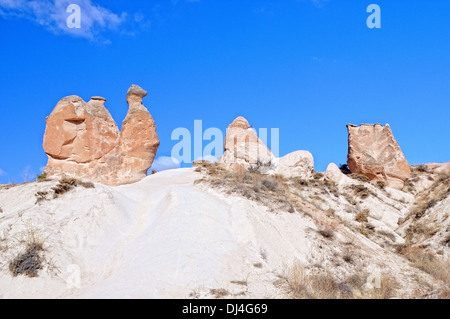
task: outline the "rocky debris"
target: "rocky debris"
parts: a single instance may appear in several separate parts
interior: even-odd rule
[[[263,174],[279,174],[288,178],[293,177],[301,177],[305,178],[311,175],[314,169],[314,160],[312,154],[306,151],[299,151],[293,152],[281,158],[277,158],[258,137],[256,132],[250,125],[246,119],[242,117],[237,117],[229,126],[225,137],[224,150],[224,154],[217,162],[229,169],[235,169],[240,166],[248,170],[256,170]]]
[[[127,99],[129,106],[129,111],[123,123],[121,133],[108,110],[104,106],[106,99],[99,97],[94,97],[87,103],[77,96],[66,97],[59,101],[54,110],[46,120],[47,124],[43,144],[44,150],[49,157],[47,166],[44,171],[49,178],[71,177],[80,178],[113,186],[131,183],[138,181],[145,177],[154,160],[159,144],[155,123],[149,112],[142,104],[142,98],[146,96],[147,92],[138,86],[134,85],[128,90]]]
[[[375,181],[379,180],[385,182],[388,187],[400,189],[404,186],[404,182],[410,177],[411,171],[409,164],[396,141],[388,124],[384,127],[380,124],[371,125],[363,124],[359,127],[354,125],[347,125],[349,135],[348,142],[348,156],[347,163],[349,168],[352,173],[360,174],[366,176],[370,179]]]
[[[343,184],[347,184],[349,183],[344,181],[349,181],[349,179],[346,175],[342,173],[341,169],[334,163],[330,163],[327,168],[327,169],[324,174],[325,178],[332,181],[338,185]]]
[[[299,177],[306,178],[310,177],[314,170],[314,159],[311,153],[307,151],[296,151],[286,155],[283,157],[276,160],[275,169],[275,174],[283,175],[288,178],[295,177]]]

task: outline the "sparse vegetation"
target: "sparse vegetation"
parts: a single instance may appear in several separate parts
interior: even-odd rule
[[[72,178],[62,178],[57,186],[53,187],[52,189],[54,192],[54,198],[56,198],[66,193],[78,185],[80,182],[79,180]]]
[[[419,165],[415,166],[412,166],[411,168],[412,172],[417,172],[424,173],[428,172],[428,170],[426,166],[424,165]]]
[[[353,255],[350,253],[346,253],[345,255],[344,253],[343,260],[347,263],[352,264],[353,262]]]
[[[231,281],[230,283],[237,285],[246,286],[248,286],[248,281],[246,280],[241,280],[237,281]]]
[[[442,244],[445,246],[449,246],[450,248],[450,234],[448,234],[444,240],[443,239]]]
[[[446,284],[450,284],[450,261],[436,256],[436,255],[429,251],[426,251],[424,248],[415,246],[416,247],[402,247],[399,252],[403,255],[410,261],[411,261],[412,265],[429,274],[435,278],[442,281]]]
[[[36,203],[39,203],[43,201],[47,200],[47,198],[48,192],[46,191],[38,191],[35,195],[36,199],[37,199]]]
[[[44,172],[43,173],[37,176],[37,181],[39,182],[48,180],[47,179],[47,174],[48,173]]]
[[[450,176],[439,176],[428,189],[416,194],[416,200],[414,205],[404,222],[410,220],[411,222],[406,232],[406,241],[409,246],[419,243],[433,236],[440,231],[440,227],[435,223],[429,221],[426,217],[428,210],[436,206],[450,195]]]
[[[355,216],[355,220],[360,223],[363,223],[368,222],[368,218],[370,211],[367,209],[366,209],[361,212],[360,212]]]
[[[366,176],[354,173],[350,174],[348,176],[353,179],[359,181],[366,183],[370,182],[370,179],[367,177]]]
[[[349,187],[352,189],[355,196],[361,198],[361,199],[365,199],[370,196],[370,192],[368,188],[362,185],[353,185]]]
[[[14,277],[21,275],[24,275],[30,277],[37,277],[39,272],[42,268],[42,257],[41,255],[44,250],[43,247],[43,242],[37,238],[36,234],[33,230],[28,237],[30,237],[27,244],[24,252],[17,256],[14,260],[10,262],[9,267],[10,272],[12,273]]]
[[[386,183],[384,181],[378,180],[380,181],[376,181],[375,185],[381,190],[384,190],[386,186]]]
[[[207,182],[213,187],[221,188],[225,188],[228,194],[238,194],[247,198],[258,202],[266,206],[273,211],[286,211],[291,213],[295,213],[295,203],[290,199],[292,198],[286,181],[282,176],[274,175],[262,175],[258,170],[250,171],[246,171],[243,167],[239,167],[235,170],[231,171],[225,169],[218,164],[214,164],[204,161],[196,164],[196,170],[205,171],[207,175],[202,179],[196,181],[196,183]]]
[[[230,295],[230,293],[226,290],[222,288],[218,289],[211,289],[210,292],[214,297],[216,299],[222,299]]]
[[[53,192],[53,200],[64,194],[68,192],[74,188],[80,186],[86,188],[86,189],[95,188],[94,183],[90,182],[84,182],[80,180],[73,178],[62,178],[56,186],[51,188]],[[37,204],[43,201],[49,200],[48,196],[51,195],[48,191],[38,191],[35,195]]]
[[[394,297],[395,293],[398,288],[398,283],[391,277],[383,274],[380,279],[380,288],[364,289],[363,287],[367,280],[368,275],[363,273],[355,274],[340,283],[330,272],[313,273],[307,274],[306,270],[301,265],[294,265],[288,272],[285,278],[288,293],[290,297],[297,299],[388,299]]]
[[[329,229],[319,229],[317,232],[325,238],[331,240],[334,238],[334,232],[333,230],[328,228]]]

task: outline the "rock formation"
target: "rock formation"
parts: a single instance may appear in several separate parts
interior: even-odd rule
[[[155,157],[159,143],[154,120],[148,111],[142,104],[142,99],[148,93],[138,86],[134,85],[129,90],[127,96],[129,111],[123,123],[121,133],[111,115],[104,105],[106,99],[99,97],[94,97],[87,103],[77,96],[66,97],[59,101],[54,110],[46,120],[47,124],[44,139],[43,147],[48,156],[48,164],[44,171],[49,178],[67,176],[80,178],[110,185],[118,185],[136,182],[145,177]]]
[[[277,174],[282,175],[288,178],[295,177],[309,178],[314,170],[314,159],[311,153],[307,151],[295,151],[284,156],[276,160],[275,163],[276,169],[275,167],[274,173]]]
[[[224,150],[224,154],[217,162],[229,169],[234,169],[241,166],[247,169],[257,170],[263,174],[279,174],[288,178],[293,177],[300,177],[305,178],[311,175],[314,169],[314,160],[312,154],[306,151],[297,151],[289,154],[281,158],[277,158],[258,137],[256,131],[251,127],[246,119],[242,117],[237,117],[229,126],[225,137]]]
[[[354,125],[347,125],[349,135],[348,142],[348,156],[347,163],[351,172],[366,176],[372,180],[380,180],[385,182],[387,186],[398,189],[402,188],[405,182],[410,176],[411,172],[410,167],[392,133],[389,125],[383,126],[380,124],[371,125],[363,124],[359,127]]]
[[[224,154],[218,161],[219,163],[228,168],[233,169],[239,166],[242,166],[247,169],[251,167],[257,168],[261,170],[267,170],[271,168],[273,164],[274,156],[264,143],[259,139],[255,130],[251,127],[246,119],[242,117],[238,117],[229,125],[226,133],[224,145]]]
[[[432,163],[424,164],[424,165],[428,171],[439,174],[446,175],[450,175],[450,162],[446,163]]]

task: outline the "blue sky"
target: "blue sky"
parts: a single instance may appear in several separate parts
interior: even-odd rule
[[[79,95],[86,101],[96,94],[107,98],[106,105],[119,126],[127,113],[126,92],[131,84],[137,84],[150,92],[143,102],[154,117],[161,143],[157,156],[164,166],[164,156],[170,156],[172,147],[178,142],[170,140],[174,128],[183,127],[193,130],[194,120],[203,120],[203,128],[216,127],[224,130],[233,119],[242,114],[256,128],[280,128],[280,156],[296,150],[308,150],[314,155],[317,171],[325,170],[329,162],[345,163],[347,154],[347,123],[389,123],[406,157],[411,164],[449,161],[450,51],[450,1],[399,0],[395,1],[317,0],[197,0],[133,1],[111,0],[105,1],[77,0],[0,0],[0,147],[0,183],[23,182],[23,171],[36,174],[46,165],[47,157],[42,148],[45,120],[60,99],[68,95]],[[69,3],[79,4],[82,11],[82,28],[76,31],[65,28],[66,8]],[[368,29],[366,7],[373,2],[381,7],[381,29]]]

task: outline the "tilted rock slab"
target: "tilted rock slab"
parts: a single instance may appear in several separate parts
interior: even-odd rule
[[[380,124],[371,125],[363,124],[360,127],[348,124],[347,127],[349,136],[348,139],[348,154],[347,163],[351,172],[366,176],[370,179],[384,181],[386,185],[393,188],[400,189],[404,186],[404,182],[410,177],[411,171],[410,166],[396,141],[388,124],[384,127]]]
[[[250,125],[246,119],[242,117],[237,117],[229,126],[225,137],[224,150],[224,154],[217,162],[229,169],[234,169],[242,167],[248,170],[256,170],[263,174],[279,174],[289,178],[292,177],[301,177],[305,178],[311,175],[314,169],[314,160],[312,154],[306,151],[297,151],[289,154],[281,158],[277,158],[258,137],[256,132]]]
[[[44,139],[43,147],[48,157],[48,163],[44,171],[49,178],[70,177],[80,178],[113,186],[132,183],[140,180],[147,176],[147,170],[151,167],[160,143],[156,131],[155,123],[149,112],[142,104],[142,100],[148,93],[136,85],[132,85],[128,91],[127,100],[130,109],[122,125],[121,131],[104,105],[106,99],[99,97],[94,97],[87,103],[77,96],[71,96],[61,99],[46,120],[47,124]]]

